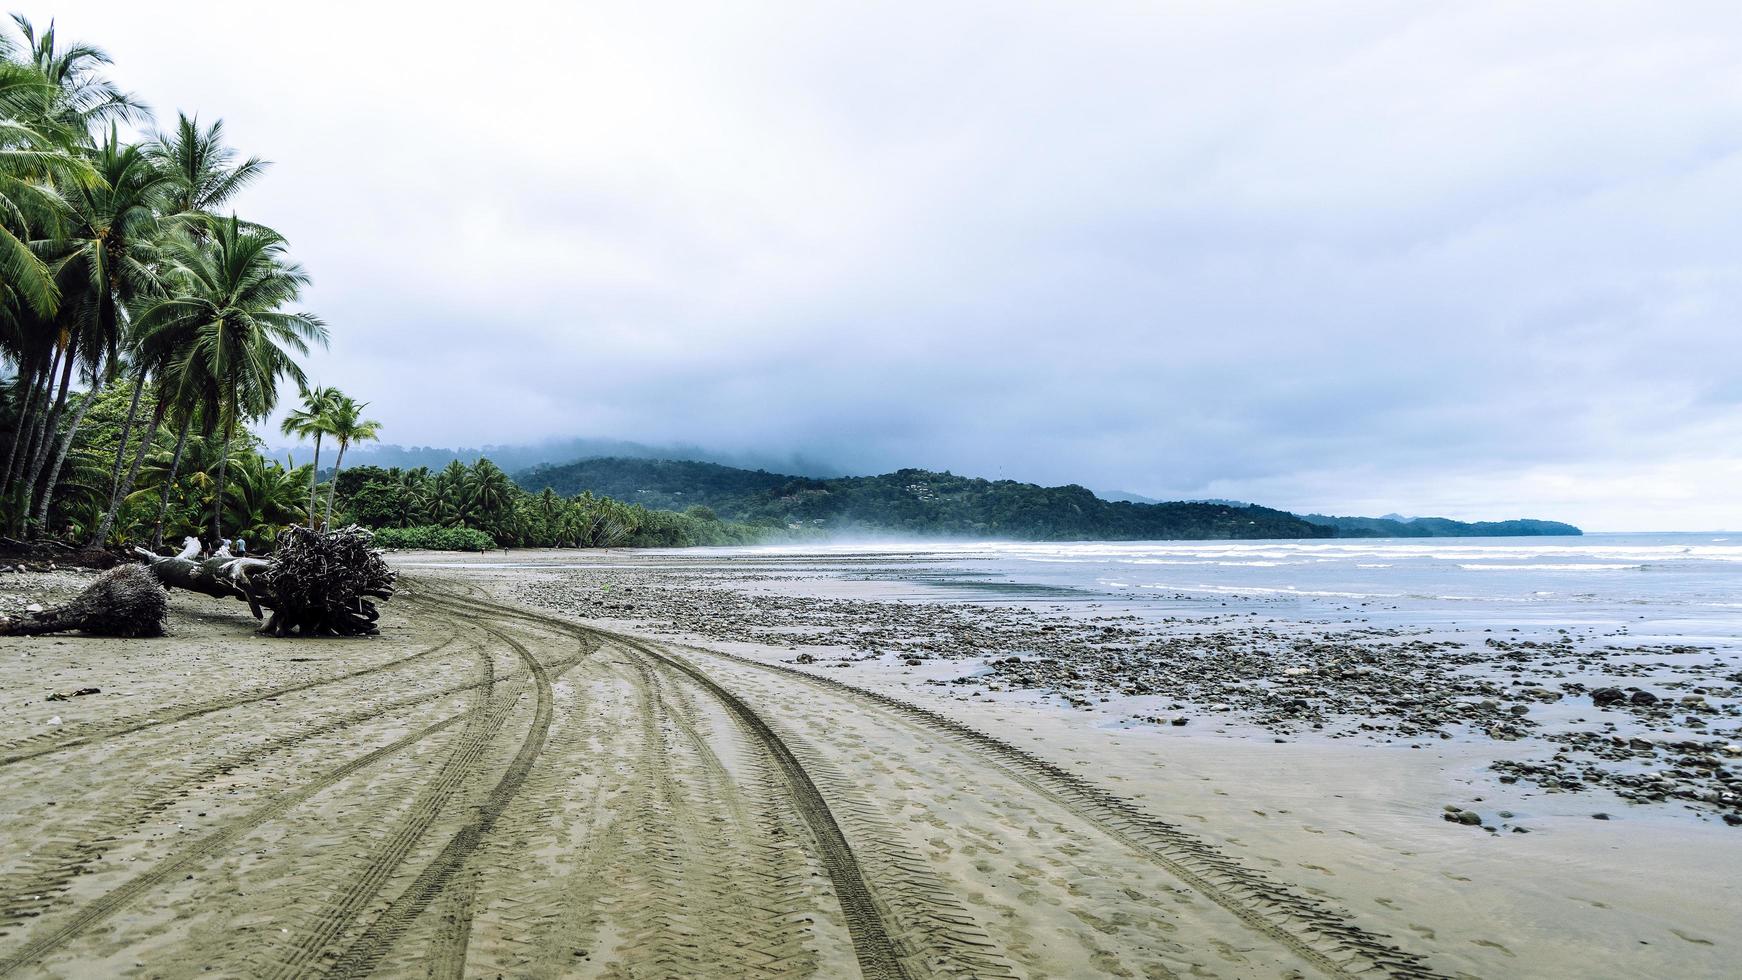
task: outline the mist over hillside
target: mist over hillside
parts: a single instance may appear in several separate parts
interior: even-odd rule
[[[455,460],[469,465],[483,456],[511,473],[542,465],[564,464],[587,458],[668,459],[696,460],[750,470],[765,469],[807,477],[826,478],[846,475],[844,469],[800,454],[783,455],[716,451],[692,445],[652,445],[625,440],[577,437],[536,443],[453,448],[364,443],[352,446],[346,451],[345,465],[408,469],[424,466],[436,471]],[[312,444],[271,449],[271,455],[281,459],[290,454],[300,463],[312,459]],[[324,445],[321,460],[322,473],[329,473],[334,462],[333,447]]]
[[[1223,501],[1138,502],[1106,499],[1078,485],[1048,487],[1008,480],[993,481],[919,469],[904,469],[876,476],[817,478],[694,460],[600,457],[522,470],[514,479],[531,493],[549,489],[564,496],[588,492],[659,510],[685,511],[697,507],[725,519],[808,530],[994,537],[1034,540],[1105,540],[1579,534],[1578,528],[1554,522],[1524,521],[1469,523],[1422,517],[1408,522],[1371,518],[1306,517],[1245,502]]]

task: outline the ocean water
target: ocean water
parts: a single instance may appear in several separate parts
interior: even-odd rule
[[[997,602],[1099,602],[1151,616],[1250,610],[1266,615],[1343,621],[1353,617],[1375,624],[1549,629],[1577,627],[1607,631],[1625,627],[1634,642],[1685,643],[1742,649],[1742,534],[1607,534],[1573,537],[1031,543],[1002,542],[873,544],[685,550],[684,562],[718,560],[729,566],[767,565],[888,583],[902,596]]]

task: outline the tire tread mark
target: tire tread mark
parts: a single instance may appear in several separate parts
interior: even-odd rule
[[[455,596],[428,589],[427,600],[459,607],[469,606],[490,614],[544,623],[572,635],[606,638],[659,660],[684,673],[726,706],[743,724],[776,762],[795,804],[813,836],[839,900],[862,972],[868,978],[906,980],[910,976],[901,960],[853,852],[822,795],[795,756],[760,716],[735,695],[689,664],[658,651],[632,637],[579,626],[563,620],[512,607]]]
[[[1221,854],[1178,827],[1150,815],[1128,801],[1026,751],[930,709],[828,678],[719,651],[691,648],[747,666],[776,671],[878,705],[922,729],[935,730],[977,750],[1009,778],[1086,819],[1118,841],[1150,858],[1173,876],[1253,929],[1292,950],[1328,976],[1349,977],[1377,969],[1390,976],[1431,980],[1440,976],[1421,959],[1346,921],[1330,909]]]
[[[806,825],[810,828],[841,905],[862,971],[869,978],[907,978],[909,974],[896,949],[878,905],[874,901],[854,853],[818,788],[792,751],[746,703],[692,665],[635,640],[619,637],[620,642],[680,671],[721,702],[750,730],[756,739],[773,758]]]
[[[1257,932],[1286,947],[1326,975],[1345,978],[1374,971],[1390,976],[1426,980],[1442,977],[1421,958],[1352,923],[1337,910],[1302,895],[1223,854],[1181,828],[1148,814],[1136,805],[1026,751],[938,712],[886,695],[782,665],[700,647],[690,647],[709,656],[799,680],[882,708],[892,715],[974,749],[1006,775],[1083,818],[1159,866]],[[575,632],[633,644],[627,635],[489,601],[453,598],[455,602],[502,614],[511,612]]]
[[[70,920],[28,943],[0,962],[0,977],[36,961],[100,921],[106,919],[148,891],[167,882],[194,865],[223,850],[247,832],[279,816],[322,791],[415,744],[460,722],[465,716],[458,713],[405,736],[385,746],[358,757],[293,790],[289,790],[158,862],[153,868],[128,881],[81,908]]]
[[[533,676],[536,699],[535,713],[530,731],[499,782],[494,786],[472,820],[454,834],[432,862],[421,871],[411,884],[343,951],[327,973],[332,976],[356,977],[369,975],[419,915],[434,901],[485,837],[521,788],[543,749],[555,713],[550,675],[544,664],[517,640],[486,626],[516,651]]]
[[[450,686],[353,712],[251,747],[242,752],[149,783],[133,793],[115,812],[99,815],[83,823],[76,839],[63,847],[39,854],[32,865],[42,869],[23,879],[10,878],[7,892],[0,896],[0,929],[9,927],[41,913],[37,910],[63,893],[117,838],[142,826],[146,820],[172,806],[193,787],[203,785],[271,755],[310,740],[344,730],[395,711],[416,707],[481,686],[487,681],[476,681]]]
[[[365,865],[348,873],[346,885],[315,914],[315,928],[300,935],[269,974],[275,977],[299,976],[367,906],[456,794],[471,776],[478,759],[503,727],[522,691],[517,688],[497,698],[498,681],[492,660],[486,653],[482,658],[485,675],[483,688],[451,750],[393,830],[374,848]]]
[[[441,643],[413,654],[387,662],[324,678],[150,711],[108,723],[99,730],[80,735],[60,732],[41,733],[2,748],[15,750],[0,756],[0,768],[28,760],[149,729],[177,723],[221,711],[386,671],[438,653],[456,641],[457,636],[450,636]],[[38,744],[26,750],[20,747],[43,741],[53,741],[46,745]]]

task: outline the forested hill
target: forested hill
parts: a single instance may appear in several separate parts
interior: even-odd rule
[[[1464,522],[1442,518],[1413,518],[1402,520],[1390,518],[1338,517],[1310,514],[1303,518],[1309,522],[1335,528],[1338,537],[1446,537],[1450,536],[1483,537],[1508,536],[1581,535],[1582,531],[1574,526],[1560,522],[1528,519],[1487,522]]]
[[[991,481],[909,468],[880,476],[814,479],[698,462],[597,457],[560,466],[539,466],[518,475],[517,482],[533,493],[548,487],[565,496],[589,491],[651,508],[675,510],[704,507],[729,520],[841,531],[1032,540],[1119,540],[1331,537],[1335,529],[1310,523],[1291,514],[1262,507],[1199,503],[1143,504],[1105,501],[1081,486],[1045,487],[1012,481]]]

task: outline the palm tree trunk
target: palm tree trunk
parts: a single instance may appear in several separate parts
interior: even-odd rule
[[[86,396],[82,401],[60,443],[41,495],[35,522],[46,529],[47,519],[60,473],[79,427],[100,393],[103,381],[101,365]]]
[[[124,480],[115,486],[109,506],[101,525],[91,542],[92,546],[101,546],[112,529],[122,502],[131,491],[143,462],[152,445],[168,408],[168,399],[160,393],[157,398],[149,428],[141,436],[138,447]]]
[[[211,527],[213,536],[212,547],[216,550],[222,541],[221,523],[226,485],[228,457],[233,435],[235,410],[233,406],[230,415],[225,422],[224,440],[222,445],[216,492]]]
[[[31,425],[36,407],[38,390],[41,386],[43,371],[39,365],[33,364],[28,373],[28,381],[20,407],[3,474],[0,478],[0,490],[10,487],[21,447],[26,440],[26,434]]]
[[[70,344],[62,355],[61,378],[58,394],[54,394],[54,406],[40,424],[36,438],[36,443],[23,484],[23,494],[19,510],[14,516],[14,533],[21,530],[30,514],[34,491],[48,455],[49,446],[55,441],[56,430],[67,399],[75,356]]]
[[[55,375],[60,370],[62,351],[57,348],[52,355],[43,379],[42,397],[33,414],[32,424],[27,431],[15,478],[20,481],[28,470],[30,461],[34,459],[36,447],[40,440],[50,404],[54,396]]]
[[[127,403],[127,416],[121,420],[121,437],[115,448],[115,465],[109,468],[109,509],[104,512],[98,537],[93,537],[90,542],[93,546],[101,544],[115,518],[115,502],[119,497],[121,486],[121,468],[127,464],[127,441],[133,437],[133,425],[139,418],[139,396],[145,394],[145,372],[141,371],[133,383],[133,399]]]
[[[308,526],[311,531],[315,526],[318,497],[318,477],[321,442],[321,433],[317,431],[315,435],[313,469],[311,473],[311,484],[309,494],[308,515]]]
[[[324,521],[324,527],[330,529],[338,479],[342,468],[343,457],[347,446],[346,440],[341,439],[335,465],[335,471],[329,490]]]
[[[172,458],[171,465],[163,487],[160,503],[160,511],[156,521],[151,547],[155,549],[161,547],[170,498],[192,423],[191,411],[181,425]]]

